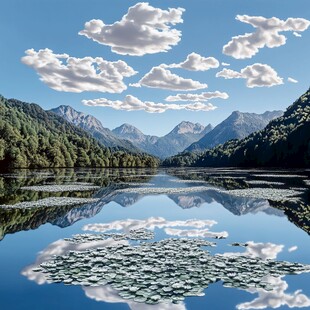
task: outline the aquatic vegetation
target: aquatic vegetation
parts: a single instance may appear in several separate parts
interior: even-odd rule
[[[148,194],[150,195],[155,194],[153,195],[164,194],[168,195],[171,194],[185,193],[196,192],[200,192],[205,191],[209,189],[214,189],[213,187],[201,186],[192,186],[194,187],[175,188],[161,187],[141,188],[129,188],[117,190],[117,192],[122,193],[129,193],[133,192],[139,194]]]
[[[246,189],[237,189],[224,191],[227,193],[235,196],[242,197],[248,197],[266,199],[274,201],[297,201],[302,192],[290,189],[267,188],[266,188],[250,188]]]
[[[70,251],[63,255],[56,256],[53,260],[42,263],[39,268],[32,269],[36,272],[43,272],[49,281],[69,285],[93,286],[97,287],[108,284],[117,291],[120,296],[126,299],[148,304],[157,304],[161,302],[170,302],[177,303],[189,296],[204,296],[204,290],[211,284],[222,280],[224,286],[244,289],[259,288],[268,291],[274,290],[272,284],[264,281],[264,277],[269,276],[277,277],[289,274],[295,274],[310,272],[310,266],[295,263],[238,255],[212,255],[201,247],[212,246],[216,244],[200,239],[175,239],[171,238],[155,242],[142,242],[138,245],[124,244],[118,244],[111,246],[93,248],[82,251]],[[81,235],[70,240],[72,242],[90,241],[90,235]],[[126,238],[130,238],[129,234]]]
[[[25,186],[20,188],[23,190],[37,191],[48,192],[63,192],[84,191],[92,191],[100,189],[100,187],[90,183],[81,182],[81,183],[75,182],[77,183],[63,184],[59,185],[59,184],[38,185],[32,186]]]
[[[306,185],[309,186],[310,186],[310,180],[308,178],[307,180],[303,180]]]
[[[115,241],[124,240],[150,240],[154,239],[154,233],[151,231],[143,229],[138,229],[134,230],[130,230],[129,234],[120,233],[118,234],[114,233],[92,234],[78,234],[73,236],[73,238],[67,238],[63,240],[68,241],[75,244],[92,242],[95,241],[99,241],[110,238],[114,239]]]
[[[251,185],[270,185],[281,186],[286,184],[282,182],[280,182],[270,181],[262,180],[249,180],[245,182]]]
[[[13,205],[0,205],[0,208],[13,209],[19,208],[21,209],[46,207],[57,206],[65,206],[78,205],[92,203],[98,201],[98,199],[92,198],[84,198],[62,197],[48,197],[50,198],[46,198],[36,201],[23,202],[17,203]]]
[[[257,177],[274,178],[306,178],[308,177],[304,175],[290,174],[253,174],[253,176]]]

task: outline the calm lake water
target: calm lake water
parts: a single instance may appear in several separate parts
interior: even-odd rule
[[[0,309],[157,309],[284,309],[299,308],[310,309],[310,244],[309,240],[310,224],[309,190],[310,186],[310,171],[239,170],[233,169],[188,169],[161,170],[133,169],[116,170],[84,169],[70,169],[27,171],[15,171],[0,175],[0,292],[1,300]]]

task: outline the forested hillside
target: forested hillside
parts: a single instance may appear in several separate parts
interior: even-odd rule
[[[15,168],[70,167],[153,167],[158,165],[158,160],[151,156],[144,154],[133,154],[122,151],[116,151],[111,148],[105,147],[83,130],[69,123],[59,116],[51,112],[45,111],[36,104],[29,104],[13,99],[6,99],[0,95],[0,169]]]
[[[198,154],[185,153],[169,158],[164,161],[164,165],[169,166],[242,166],[265,167],[271,166],[278,167],[310,167],[310,89],[305,93],[290,106],[282,116],[272,121],[262,130],[252,134],[241,140],[231,140],[222,145]]]

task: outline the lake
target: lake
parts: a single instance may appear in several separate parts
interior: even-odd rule
[[[309,195],[310,181],[310,170],[279,170],[207,169],[179,168],[154,170],[142,169],[73,169],[21,170],[0,174],[0,272],[2,281],[0,285],[1,309],[170,309],[174,310],[189,309],[284,309],[299,308],[310,309],[310,249],[309,245],[310,219]]]

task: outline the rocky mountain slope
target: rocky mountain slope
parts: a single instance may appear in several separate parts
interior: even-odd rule
[[[274,111],[270,112],[268,111],[262,114],[248,113],[244,113],[237,111],[235,111],[226,119],[209,132],[198,141],[190,145],[185,151],[195,152],[204,150],[212,148],[229,140],[234,139],[240,139],[244,138],[254,132],[262,129],[273,119],[282,115],[284,111]]]
[[[179,124],[170,132],[166,135],[162,137],[147,135],[143,134],[140,130],[133,126],[128,124],[124,124],[119,127],[114,129],[113,132],[115,134],[120,138],[127,139],[133,143],[137,147],[148,153],[152,154],[161,158],[165,158],[176,154],[183,151],[187,147],[194,142],[198,140],[208,132],[213,129],[211,125],[205,127],[197,122],[196,124],[186,121],[184,121]]]
[[[113,147],[130,151],[139,152],[139,149],[133,145],[130,141],[118,138],[110,129],[103,127],[102,123],[98,119],[93,116],[84,114],[84,113],[76,111],[76,110],[69,106],[62,105],[49,111],[52,112],[62,117],[67,121],[87,131],[96,139],[103,144],[108,147]]]

